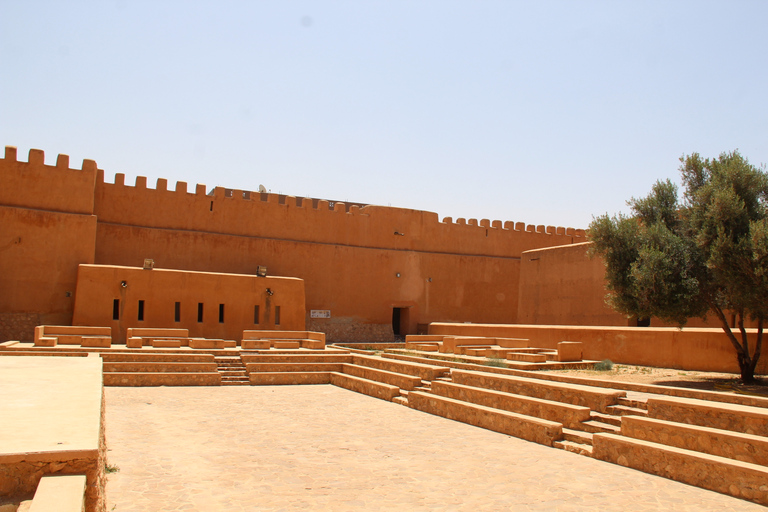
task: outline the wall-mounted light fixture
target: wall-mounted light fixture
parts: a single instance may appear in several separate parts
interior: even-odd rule
[[[396,277],[399,278],[401,277],[401,274],[400,273],[396,273]]]
[[[266,294],[269,296],[271,296],[275,293],[270,289],[272,288],[268,288],[266,290]]]
[[[395,230],[394,235],[401,236],[405,236],[405,234],[403,233],[398,232],[400,231],[396,231]]]
[[[257,265],[256,275],[260,277],[266,277],[267,275],[267,268],[268,267],[259,265],[258,267]]]
[[[120,286],[123,288],[127,288],[127,281],[123,280],[122,282],[121,280]]]
[[[143,269],[147,270],[151,270],[153,269],[155,264],[154,260],[149,258],[145,258],[144,260]]]
[[[432,278],[431,277],[427,279],[428,282],[432,282]]]

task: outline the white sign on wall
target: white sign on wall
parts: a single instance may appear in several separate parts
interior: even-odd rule
[[[310,315],[311,318],[331,318],[331,311],[329,310],[311,310]]]

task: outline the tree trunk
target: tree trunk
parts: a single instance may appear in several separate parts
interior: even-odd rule
[[[721,321],[722,327],[729,340],[735,348],[740,371],[740,377],[742,382],[746,384],[750,384],[755,382],[754,373],[760,355],[762,339],[762,320],[759,321],[757,339],[754,357],[750,357],[748,350],[748,340],[746,330],[743,323],[743,317],[739,313],[739,327],[741,336],[744,341],[744,345],[741,344],[733,333],[723,312],[720,308],[716,306],[712,308],[716,315]]]

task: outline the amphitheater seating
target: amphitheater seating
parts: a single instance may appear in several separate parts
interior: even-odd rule
[[[287,331],[265,330],[244,330],[240,345],[242,349],[267,349],[271,348],[282,349],[295,349],[299,348],[312,349],[325,349],[325,333],[309,331]]]
[[[111,328],[107,327],[77,326],[40,325],[35,327],[34,338],[34,345],[37,347],[54,347],[58,345],[78,345],[86,347],[99,348],[107,348],[111,346]]]

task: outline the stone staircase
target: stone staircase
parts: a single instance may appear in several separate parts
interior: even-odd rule
[[[239,354],[233,355],[228,354],[226,355],[216,355],[215,360],[219,374],[221,375],[221,386],[244,386],[251,385],[246,367]]]
[[[604,433],[621,434],[621,416],[630,415],[648,417],[647,403],[642,400],[636,400],[625,398],[618,398],[618,404],[606,407],[606,414],[591,411],[589,421],[582,422],[583,429],[563,428],[563,440],[555,442],[552,446],[568,451],[592,457],[593,433]]]

